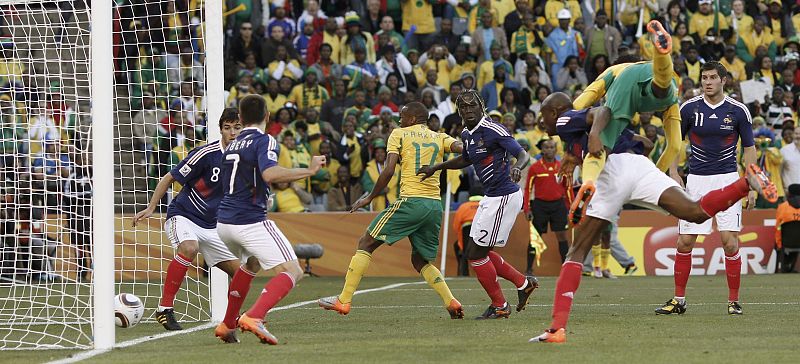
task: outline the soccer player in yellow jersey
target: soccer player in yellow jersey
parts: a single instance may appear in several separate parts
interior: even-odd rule
[[[384,168],[370,193],[353,204],[351,212],[366,206],[385,189],[392,177],[399,162],[400,184],[400,198],[375,218],[359,241],[357,250],[350,262],[341,294],[319,299],[318,304],[326,310],[334,310],[343,315],[349,314],[353,295],[370,263],[373,251],[384,244],[391,245],[408,236],[412,246],[412,263],[414,267],[440,296],[452,319],[463,319],[462,305],[453,296],[440,271],[431,263],[437,256],[442,214],[442,207],[438,172],[431,178],[421,181],[416,175],[421,166],[441,163],[446,152],[462,153],[463,144],[446,134],[432,131],[427,128],[428,111],[421,102],[412,102],[400,109],[401,127],[393,130],[388,139],[387,156]]]

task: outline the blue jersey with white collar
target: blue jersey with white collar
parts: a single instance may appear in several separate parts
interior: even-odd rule
[[[279,149],[277,141],[271,136],[254,127],[249,127],[243,129],[234,142],[230,144],[224,152],[221,170],[221,182],[224,194],[218,210],[218,222],[226,224],[243,225],[266,221],[267,205],[269,190],[268,185],[262,178],[261,172],[278,165],[278,157]]]
[[[183,186],[177,197],[172,200],[167,211],[167,218],[175,216],[184,216],[200,227],[213,230],[216,226],[218,206],[222,198],[222,190],[219,182],[221,170],[220,166],[222,158],[222,146],[218,140],[195,148],[177,165],[170,172],[173,178]]]
[[[588,150],[588,136],[592,126],[588,124],[588,115],[591,108],[581,110],[571,110],[564,113],[557,119],[556,126],[556,130],[564,145],[565,152],[569,153],[578,158],[583,158]],[[628,153],[643,154],[644,147],[642,142],[634,140],[635,133],[629,129],[624,129],[617,139],[613,148],[609,154]]]
[[[718,105],[710,105],[702,95],[688,100],[680,106],[682,136],[689,139],[691,154],[688,160],[690,174],[701,175],[712,175],[729,173],[737,171],[736,149],[739,138],[743,147],[749,147],[754,145],[754,139],[752,129],[752,119],[748,109],[745,105],[727,96]]]
[[[519,190],[519,186],[510,179],[510,158],[519,154],[523,149],[516,140],[512,137],[504,126],[496,123],[489,119],[484,117],[473,130],[464,129],[461,136],[464,143],[463,157],[472,164],[483,185],[486,197],[494,197],[508,195]]]

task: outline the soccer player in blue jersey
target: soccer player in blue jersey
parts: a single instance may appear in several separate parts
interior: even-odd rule
[[[743,151],[743,161],[745,166],[756,163],[755,143],[752,130],[752,119],[747,106],[723,94],[723,86],[728,76],[726,68],[720,62],[710,61],[702,65],[701,78],[703,94],[688,100],[680,106],[682,125],[681,129],[683,137],[688,139],[692,153],[688,160],[689,170],[685,191],[693,198],[698,198],[712,190],[721,188],[739,179],[737,160],[737,144],[740,140]],[[741,229],[742,204],[740,200],[727,209],[714,215],[725,254],[725,267],[729,289],[728,302],[728,314],[742,314],[742,308],[739,302],[741,260],[738,249],[738,233]],[[679,236],[674,264],[675,293],[673,298],[656,310],[657,314],[684,313],[686,309],[685,290],[691,269],[692,250],[698,235],[709,235],[712,231],[712,221],[709,219],[699,224],[684,220],[679,221]],[[747,199],[747,209],[753,208],[757,194],[752,190]],[[671,174],[677,176],[677,165],[672,165]],[[672,177],[681,182],[680,177]]]
[[[479,281],[493,302],[478,319],[508,318],[511,311],[497,280],[499,276],[512,282],[518,289],[518,303],[516,307],[517,312],[524,309],[532,292],[538,287],[538,280],[532,276],[526,277],[503,259],[493,248],[504,246],[523,203],[522,192],[517,184],[521,176],[521,170],[527,166],[530,157],[503,125],[494,122],[488,117],[482,100],[475,90],[465,90],[456,99],[457,108],[466,126],[461,135],[464,145],[464,151],[459,157],[431,166],[422,166],[417,174],[422,174],[423,180],[434,175],[439,170],[465,168],[472,165],[480,178],[486,196],[481,200],[476,214],[471,225],[468,251],[470,264],[475,271]],[[516,162],[511,166],[511,157],[516,158]]]
[[[216,328],[215,335],[226,343],[237,342],[236,328],[253,333],[265,344],[275,345],[279,342],[266,328],[263,322],[268,311],[284,298],[304,275],[291,245],[275,223],[266,217],[269,191],[268,184],[294,181],[312,176],[325,164],[325,156],[313,156],[309,168],[297,168],[289,169],[278,166],[278,142],[265,132],[269,115],[264,98],[258,95],[248,95],[239,102],[239,118],[243,127],[242,131],[224,152],[220,178],[224,193],[217,215],[217,231],[232,253],[244,263],[236,272],[229,287],[228,305],[224,319]],[[242,304],[247,295],[253,278],[260,269],[269,270],[274,268],[277,274],[266,284],[259,297],[251,308],[237,319]]]
[[[684,191],[677,182],[662,172],[645,155],[628,153],[628,144],[632,139],[631,133],[623,131],[618,137],[611,150],[606,151],[600,138],[601,133],[613,116],[608,106],[575,111],[570,97],[562,93],[553,93],[543,101],[541,112],[544,126],[550,136],[558,134],[567,146],[565,150],[581,159],[590,154],[599,157],[604,153],[608,155],[605,165],[598,177],[594,196],[586,209],[586,218],[577,229],[575,238],[560,273],[556,286],[551,326],[543,333],[529,341],[559,343],[566,341],[565,329],[573,299],[581,280],[582,263],[593,243],[597,241],[626,203],[632,203],[655,209],[660,208],[681,219],[700,224],[719,212],[727,209],[737,201],[747,196],[751,189],[760,192],[768,199],[776,200],[775,187],[761,170],[754,164],[749,165],[745,176],[722,188],[705,193],[699,200],[695,200]]]
[[[176,166],[159,181],[147,208],[137,213],[131,223],[135,227],[139,221],[150,217],[173,182],[177,182],[183,186],[177,197],[173,199],[168,207],[164,230],[173,246],[177,251],[167,270],[161,298],[156,315],[157,321],[168,330],[183,330],[174,316],[173,302],[191,263],[197,256],[198,252],[202,253],[208,266],[215,266],[233,276],[239,265],[238,259],[232,254],[219,237],[216,230],[217,208],[222,196],[222,189],[219,179],[223,151],[236,137],[241,129],[237,110],[233,108],[226,108],[218,121],[222,139],[195,148]]]

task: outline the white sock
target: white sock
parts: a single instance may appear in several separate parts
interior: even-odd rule
[[[678,297],[676,296],[673,298],[681,304],[684,304],[685,302],[685,297]]]
[[[522,285],[522,286],[516,288],[519,290],[524,290],[527,286],[528,288],[529,282],[527,278],[526,278],[523,284]]]
[[[159,305],[157,309],[157,313],[158,311],[159,313],[164,311],[168,309],[172,309],[174,307],[167,307]]]

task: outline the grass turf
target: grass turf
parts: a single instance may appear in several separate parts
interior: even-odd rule
[[[724,276],[696,276],[691,278],[687,294],[688,312],[682,316],[656,316],[653,310],[672,295],[672,277],[624,277],[615,281],[584,277],[576,297],[568,330],[568,342],[562,345],[526,343],[529,338],[538,334],[548,326],[555,279],[550,277],[541,279],[541,288],[535,292],[527,310],[502,320],[476,321],[471,319],[482,312],[490,302],[474,277],[448,280],[455,296],[464,304],[468,319],[457,321],[450,320],[439,299],[424,283],[404,285],[396,288],[356,295],[351,313],[346,317],[318,308],[315,303],[270,313],[268,329],[280,339],[280,345],[272,347],[261,345],[252,333],[240,334],[241,343],[225,345],[217,340],[210,329],[150,341],[96,356],[85,361],[92,363],[264,362],[291,362],[319,360],[327,362],[452,362],[456,363],[590,360],[594,362],[681,362],[724,363],[772,360],[790,362],[797,358],[796,334],[800,321],[795,309],[800,299],[797,289],[800,275],[743,276],[742,302],[746,315],[735,317],[728,316],[726,309],[727,287]],[[307,278],[284,300],[283,305],[310,300],[340,292],[342,278]],[[78,351],[48,350],[44,351],[12,351],[3,353],[3,362],[37,363],[66,357]],[[158,324],[144,323],[133,328],[117,330],[117,342],[165,332]],[[407,279],[365,278],[359,288],[364,289],[415,281]],[[254,301],[265,279],[259,278],[255,283],[244,309]],[[516,290],[504,281],[505,294],[512,306],[516,301]]]

